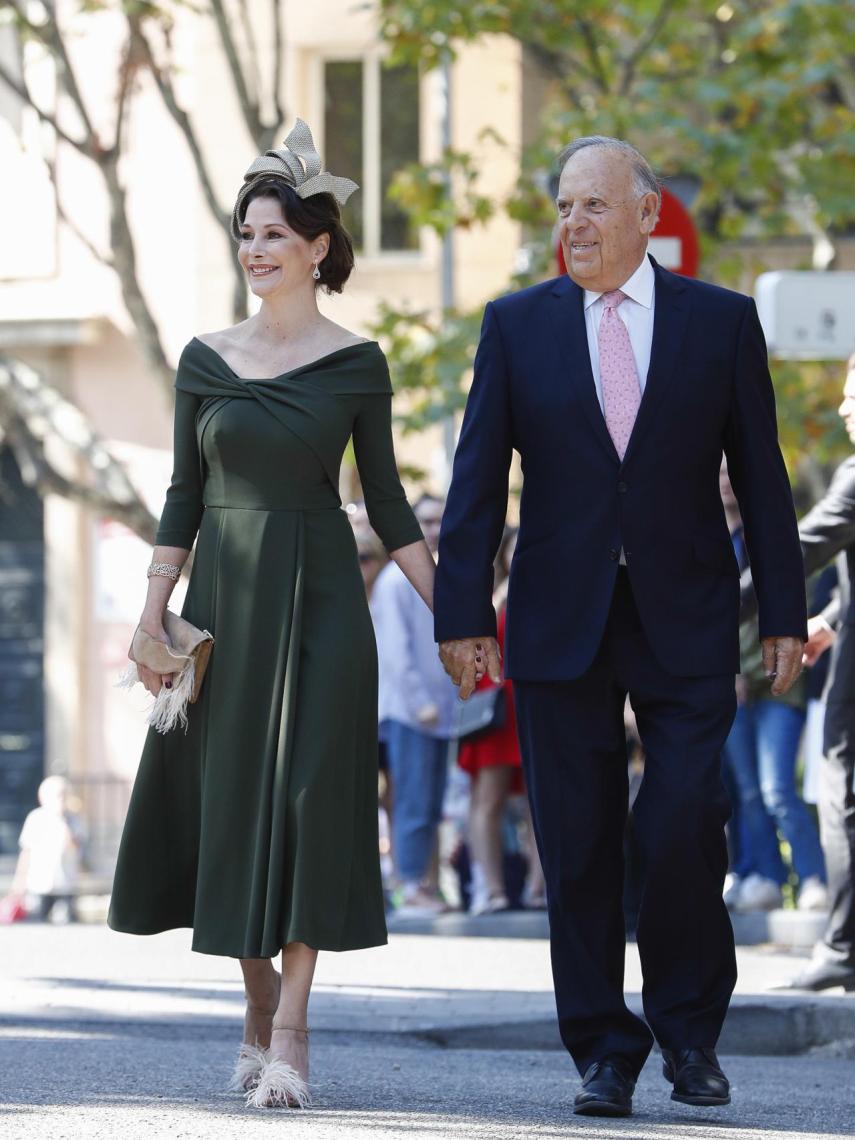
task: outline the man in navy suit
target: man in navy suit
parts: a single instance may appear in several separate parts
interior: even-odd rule
[[[506,674],[514,680],[524,766],[548,892],[553,972],[560,1032],[584,1080],[574,1111],[594,1115],[629,1115],[634,1084],[656,1037],[675,1100],[702,1105],[728,1104],[731,1091],[714,1052],[736,978],[733,934],[721,894],[727,861],[724,825],[730,809],[721,782],[720,755],[735,712],[734,676],[738,671],[739,575],[719,493],[719,469],[724,451],[739,503],[757,592],[764,659],[775,695],[786,691],[800,672],[807,621],[802,562],[790,488],[777,440],[774,398],[755,304],[745,296],[665,272],[646,252],[662,200],[657,180],[645,158],[624,141],[595,137],[576,140],[563,151],[557,203],[567,275],[487,304],[442,530],[435,595],[436,631],[443,662],[465,700],[484,671],[498,678],[500,667],[491,599],[493,563],[505,519],[511,451],[521,455],[524,482],[508,606]],[[646,874],[637,935],[643,971],[645,1022],[627,1008],[623,992],[625,938],[621,908],[627,776],[623,710],[629,694],[646,755],[645,777],[632,814]]]

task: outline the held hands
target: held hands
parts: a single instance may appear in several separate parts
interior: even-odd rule
[[[813,667],[822,655],[835,641],[836,635],[834,631],[822,617],[817,616],[810,619],[808,623],[808,640],[805,644],[803,662],[806,666]]]
[[[445,670],[452,680],[459,688],[459,697],[464,700],[468,699],[474,691],[477,682],[487,673],[495,683],[501,682],[501,656],[496,639],[492,637],[484,637],[443,641],[439,647],[439,656]]]
[[[767,677],[772,680],[771,691],[774,696],[783,695],[790,689],[802,671],[802,666],[805,643],[798,637],[767,637],[762,640],[762,658]]]
[[[151,695],[156,697],[163,686],[171,689],[174,679],[174,674],[160,674],[141,664],[137,664],[139,677],[145,688]],[[141,629],[154,639],[162,642],[171,647],[172,643],[162,624],[162,618],[148,617],[144,614],[139,624]]]

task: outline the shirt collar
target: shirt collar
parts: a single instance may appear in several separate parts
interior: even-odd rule
[[[631,276],[620,288],[630,299],[648,309],[652,308],[655,288],[655,276],[652,264],[646,254],[641,263]],[[602,292],[595,292],[584,290],[584,309],[588,309],[602,296]]]

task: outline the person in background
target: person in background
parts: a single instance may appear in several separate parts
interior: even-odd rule
[[[376,625],[372,601],[374,586],[381,571],[388,561],[384,547],[371,527],[364,501],[348,504],[346,510],[354,532],[359,563],[373,624]],[[380,810],[379,823],[379,840],[384,893],[384,898],[388,901],[391,886],[392,872],[391,853],[392,783],[388,765],[388,754],[382,726],[378,724],[378,758],[379,776],[378,801]]]
[[[468,837],[472,858],[472,900],[470,911],[474,916],[508,909],[509,902],[504,879],[502,828],[504,812],[509,796],[524,792],[522,765],[513,700],[512,683],[504,679],[505,720],[500,727],[460,745],[457,764],[471,775],[471,784]],[[496,588],[493,599],[498,619],[498,643],[503,652],[508,581],[511,563],[516,545],[517,528],[506,527],[496,560]],[[527,806],[526,847],[527,876],[523,896],[524,906],[533,909],[546,909],[545,883],[531,823],[530,810]],[[486,674],[477,687],[481,690],[496,688],[495,683]]]
[[[449,743],[453,735],[456,691],[437,658],[431,614],[396,566],[390,564],[380,573],[374,585],[371,608],[377,640],[379,663],[379,716],[393,785],[392,846],[400,889],[399,915],[412,916],[440,913],[447,907],[438,890],[435,854],[447,776]],[[436,553],[444,502],[434,495],[424,494],[413,507],[430,551]]]
[[[830,668],[830,654],[823,652],[806,671],[807,712],[803,746],[803,773],[802,798],[808,804],[817,805],[819,800],[819,787],[823,762],[823,739],[826,708],[825,692]],[[835,600],[840,584],[836,565],[831,563],[817,576],[809,602],[809,613],[820,614]]]
[[[740,630],[741,672],[736,679],[737,713],[724,747],[724,758],[736,789],[740,854],[724,894],[728,907],[738,912],[767,911],[783,906],[782,888],[789,876],[781,854],[779,833],[789,845],[793,866],[799,881],[799,909],[820,910],[826,905],[825,868],[816,826],[796,787],[796,765],[806,714],[805,678],[801,677],[785,695],[770,696],[759,639],[754,623],[744,623]],[[724,462],[720,476],[722,498],[740,571],[748,566],[737,505]]]
[[[750,831],[744,820],[738,787],[726,752],[723,756],[722,778],[731,806],[731,815],[726,827],[728,840],[729,868],[724,884],[723,898],[729,908],[743,881],[751,872]],[[748,564],[741,517],[738,503],[729,478],[726,458],[722,456],[719,477],[719,488],[727,525],[740,573]],[[741,674],[737,674],[735,682],[737,706],[744,700],[744,682]]]
[[[848,456],[835,471],[826,494],[798,523],[805,573],[809,575],[837,557],[838,591],[828,605],[810,619],[804,659],[810,667],[833,646],[825,694],[826,710],[819,795],[820,832],[827,870],[830,911],[826,929],[814,948],[812,960],[790,983],[790,988],[817,991],[838,987],[855,990],[855,604],[855,455]],[[838,410],[850,440],[855,445],[855,354],[847,362],[842,401]],[[741,595],[743,616],[755,612],[756,600],[750,576],[743,575]]]
[[[81,819],[70,805],[70,784],[63,776],[50,776],[43,780],[38,789],[39,806],[27,815],[19,839],[20,852],[10,894],[14,896],[28,896],[35,900],[36,916],[43,921],[77,921],[75,902],[85,833]]]
[[[353,530],[357,548],[357,555],[369,605],[377,577],[388,561],[384,547],[370,525],[364,502],[350,503],[346,509]]]

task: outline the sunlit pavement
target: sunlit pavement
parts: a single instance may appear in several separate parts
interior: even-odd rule
[[[722,1045],[727,1062],[736,1090],[731,1108],[704,1112],[673,1104],[653,1056],[640,1081],[634,1117],[630,1121],[594,1122],[571,1116],[576,1077],[557,1039],[547,945],[543,940],[394,935],[386,948],[341,955],[321,954],[311,1011],[315,1107],[302,1114],[249,1111],[240,1098],[223,1092],[240,1032],[242,989],[236,962],[192,954],[186,930],[146,939],[117,935],[99,926],[57,927],[24,925],[0,929],[0,1138],[253,1137],[263,1128],[288,1127],[289,1135],[339,1138],[419,1134],[438,1137],[582,1136],[594,1129],[599,1136],[702,1137],[723,1126],[731,1138],[849,1136],[853,1102],[852,1059],[855,1054],[855,995],[782,995],[774,991],[798,969],[805,957],[758,947],[740,949],[740,984]],[[637,952],[628,947],[627,988],[636,995],[640,987]],[[801,1055],[771,1058],[757,1054],[809,1050]]]

